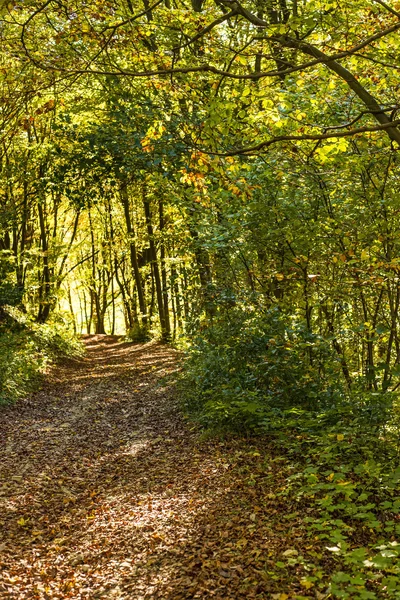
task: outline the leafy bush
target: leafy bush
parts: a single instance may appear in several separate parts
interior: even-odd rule
[[[47,355],[50,359],[55,360],[66,356],[75,357],[82,356],[84,350],[82,344],[69,330],[58,324],[54,324],[32,325],[33,336],[37,344],[38,349]]]
[[[339,358],[332,348],[329,340],[310,332],[292,316],[274,308],[262,313],[246,312],[236,307],[223,313],[207,326],[202,328],[193,338],[184,367],[182,386],[187,409],[205,426],[212,429],[246,430],[275,432],[293,430],[306,432],[325,431],[340,424],[341,430],[378,430],[395,441],[399,428],[395,418],[399,411],[395,409],[397,395],[393,393],[367,391],[361,380],[351,391],[346,388]]]
[[[142,325],[139,323],[135,323],[131,329],[126,333],[126,339],[128,342],[141,343],[149,341],[150,335],[147,327]]]
[[[344,393],[340,373],[340,364],[332,352],[328,342],[317,335],[311,334],[306,328],[278,310],[272,309],[262,314],[248,313],[236,308],[229,311],[200,332],[193,340],[185,366],[184,381],[184,392],[188,409],[196,414],[205,425],[213,427],[225,426],[236,429],[240,428],[273,427],[284,416],[295,421],[306,413],[331,409],[340,403]]]
[[[310,587],[316,585],[328,576],[329,586],[326,592],[334,598],[357,599],[400,598],[400,545],[398,541],[400,533],[400,502],[398,496],[400,477],[399,455],[394,446],[386,443],[376,427],[343,431],[337,426],[326,432],[316,435],[288,436],[285,440],[281,438],[281,448],[289,456],[290,472],[279,495],[294,501],[306,516],[304,522],[310,543],[319,545],[324,568],[316,570],[316,575],[308,579]]]
[[[6,403],[14,400],[33,389],[37,384],[40,376],[44,371],[48,363],[47,357],[39,353],[32,335],[25,332],[2,333],[0,336],[0,403]]]
[[[23,289],[19,286],[16,283],[13,279],[13,263],[14,257],[8,252],[0,251],[0,322],[8,317],[5,311],[5,306],[16,306],[22,301]]]
[[[0,403],[9,403],[25,395],[37,387],[43,374],[50,364],[65,356],[80,356],[83,352],[83,348],[80,342],[69,333],[54,326],[29,324],[22,315],[17,315],[19,320],[7,321],[0,330]]]

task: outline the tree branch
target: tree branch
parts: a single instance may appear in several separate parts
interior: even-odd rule
[[[277,143],[287,141],[291,142],[296,141],[318,141],[335,138],[351,137],[362,133],[383,131],[389,129],[390,127],[394,128],[400,125],[400,119],[389,123],[375,126],[367,126],[347,131],[343,131],[320,134],[298,135],[287,135],[277,136],[253,146],[245,148],[239,148],[225,153],[215,152],[197,148],[200,151],[205,154],[226,157],[240,155],[247,155],[256,154],[262,150]]]
[[[363,87],[352,73],[333,58],[325,53],[315,46],[300,40],[282,36],[278,41],[284,47],[297,49],[304,53],[317,59],[327,66],[327,68],[336,73],[349,86],[365,105],[368,111],[373,112],[377,121],[382,125],[388,124],[387,133],[391,140],[397,142],[400,146],[400,132],[397,128],[390,125],[391,121],[390,119],[381,108],[377,100]],[[234,8],[251,23],[258,26],[267,27],[268,23],[244,9],[237,0],[222,0],[224,4]],[[380,32],[372,36],[374,40],[400,28],[400,21],[391,27],[385,30],[387,33]],[[357,46],[352,51],[356,51]]]
[[[112,30],[114,31],[119,28],[136,20],[147,14],[152,12],[155,8],[164,2],[164,0],[157,0],[153,5],[147,8],[143,11],[119,23],[105,27],[102,29],[102,33],[108,30]]]
[[[234,9],[231,11],[223,15],[204,28],[197,34],[183,45],[173,48],[173,51],[178,51],[188,46],[198,40],[215,27],[220,24],[239,13]]]
[[[382,0],[372,0],[375,2],[379,4],[383,7],[389,12],[394,15],[400,18],[400,13],[391,7]]]
[[[206,64],[200,65],[196,67],[186,67],[161,69],[140,71],[136,72],[124,69],[116,71],[112,71],[85,68],[81,69],[65,69],[57,65],[49,65],[41,64],[31,56],[23,43],[24,49],[28,57],[34,64],[43,70],[48,71],[56,71],[71,75],[79,75],[88,74],[109,76],[146,77],[193,73],[200,72],[210,72],[219,75],[239,80],[257,80],[266,77],[281,77],[320,64],[326,64],[329,68],[329,63],[352,55],[376,41],[387,35],[400,29],[400,22],[396,24],[374,34],[348,50],[339,52],[332,55],[327,55],[320,51],[321,55],[313,60],[291,67],[279,70],[278,69],[267,71],[255,72],[246,74],[234,73]],[[281,36],[264,36],[262,37],[255,37],[254,40],[261,40],[276,42],[291,48],[294,47],[304,51],[306,47],[314,48],[314,47],[298,40]],[[304,52],[310,55],[316,56],[310,52]],[[192,43],[194,38],[188,42]]]

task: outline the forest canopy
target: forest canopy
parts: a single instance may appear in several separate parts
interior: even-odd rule
[[[301,329],[312,340],[304,358],[310,368],[322,368],[312,346],[320,337],[331,350],[336,375],[348,389],[362,380],[369,391],[397,389],[400,370],[400,345],[397,333],[399,305],[398,198],[398,36],[400,8],[396,3],[274,0],[242,3],[230,0],[179,2],[97,2],[73,3],[51,0],[44,2],[10,2],[1,8],[1,220],[0,241],[2,278],[1,305],[19,305],[41,324],[58,317],[70,322],[76,331],[129,332],[136,339],[145,339],[151,329],[166,340],[228,319],[271,319],[276,309],[288,328]]]

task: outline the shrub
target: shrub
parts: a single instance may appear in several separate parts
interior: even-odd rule
[[[50,364],[65,356],[80,356],[83,352],[83,345],[68,332],[54,326],[32,324],[26,321],[24,316],[15,312],[16,320],[7,320],[0,330],[0,403],[7,403],[12,402],[33,390],[39,385],[42,376]]]
[[[185,361],[182,382],[183,395],[187,410],[207,428],[277,432],[291,429],[310,432],[326,430],[339,424],[341,428],[377,430],[385,433],[385,437],[395,439],[399,428],[395,422],[397,395],[386,392],[369,392],[361,382],[350,391],[346,387],[339,360],[331,346],[330,341],[310,332],[291,315],[274,308],[257,315],[235,307],[217,317],[194,336]]]
[[[128,342],[141,343],[149,341],[150,335],[147,327],[137,322],[132,327],[126,334],[126,339]]]
[[[261,314],[247,313],[243,309],[235,308],[217,318],[194,338],[186,360],[183,386],[188,409],[196,414],[206,426],[223,426],[238,428],[272,427],[284,414],[295,420],[306,413],[331,409],[341,403],[344,395],[339,362],[333,353],[328,342],[320,336],[311,333],[300,323],[296,323],[292,317],[274,308]]]

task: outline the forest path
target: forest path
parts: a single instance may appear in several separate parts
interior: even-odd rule
[[[23,401],[0,411],[0,598],[21,599],[172,599],[210,598],[224,600],[243,598],[281,598],[282,586],[268,568],[286,548],[295,546],[300,534],[281,515],[286,509],[273,492],[279,484],[279,458],[266,467],[262,452],[245,440],[202,442],[181,416],[172,385],[162,378],[178,369],[177,353],[167,346],[154,343],[135,345],[123,343],[111,336],[87,336],[87,357],[78,361],[69,361],[54,370],[42,390]]]

